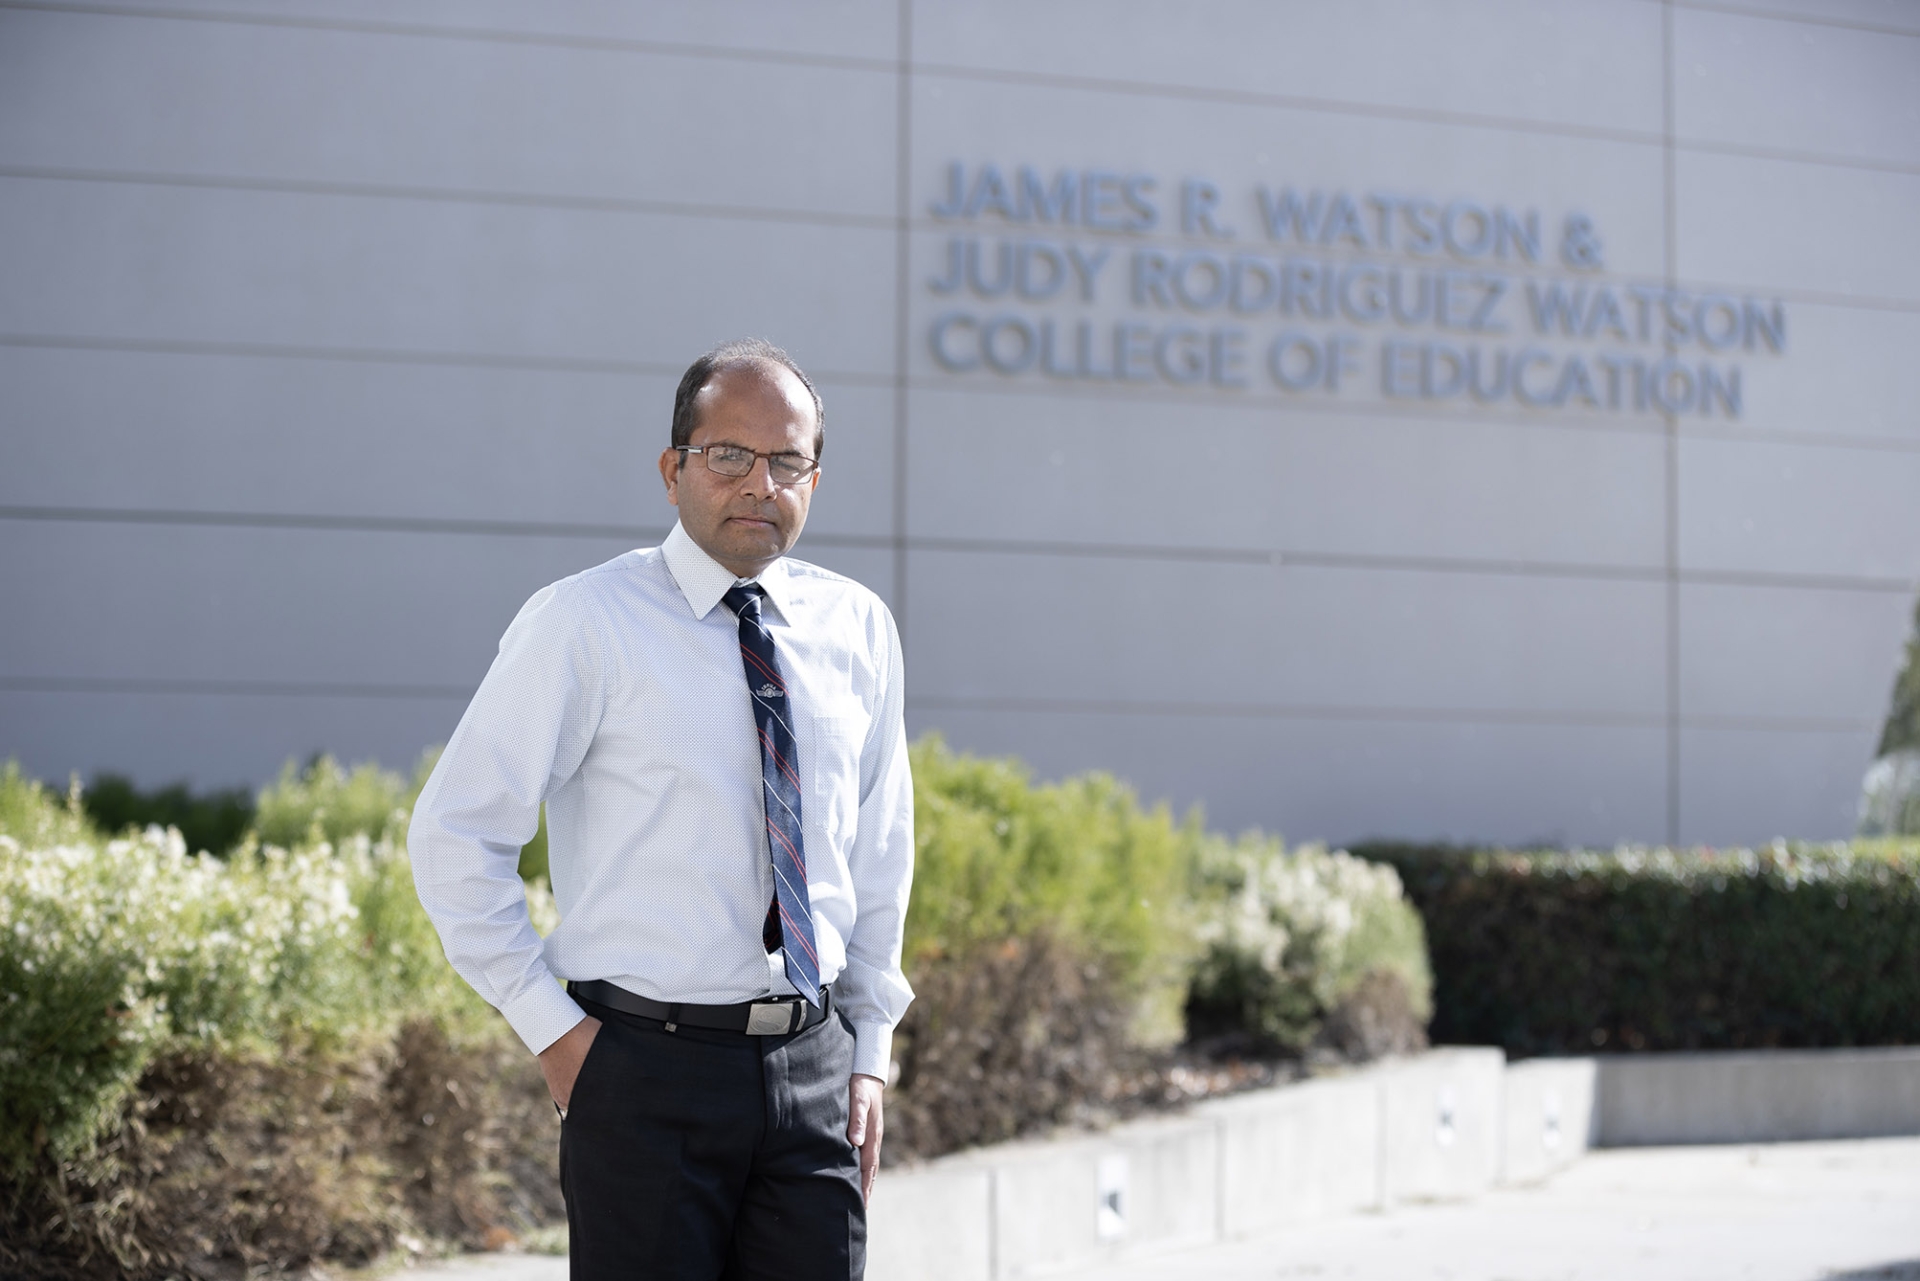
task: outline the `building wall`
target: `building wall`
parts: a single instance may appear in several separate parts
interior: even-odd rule
[[[890,600],[908,640],[911,728],[1018,755],[1044,775],[1105,767],[1219,825],[1351,838],[1761,840],[1848,832],[1920,576],[1920,427],[1908,371],[1920,341],[1920,15],[1910,4],[372,3],[371,0],[0,7],[0,748],[31,770],[255,782],[314,749],[399,763],[445,739],[515,608],[539,585],[634,546],[671,525],[653,458],[664,442],[673,384],[711,342],[747,332],[784,344],[814,375],[829,406],[823,482],[799,554],[865,581]],[[1337,273],[1367,265],[1500,279],[1503,333],[1193,304],[1236,253]],[[1538,216],[1534,257],[1271,239],[1258,190],[1466,201]],[[1639,289],[1748,301],[1785,321],[1728,348],[1539,334],[1529,290]],[[942,215],[952,167],[1073,176],[1082,192],[1148,179],[1158,220],[1122,231],[1123,203],[1072,218]],[[1629,390],[1554,406],[1419,393],[1420,347],[1537,350],[1534,400],[1573,356]],[[940,290],[954,243],[976,245],[989,286],[1003,247],[1027,246],[1028,294],[1045,294],[1047,262],[1108,252],[1092,297]],[[1635,408],[1630,361],[1739,369],[1738,410]],[[1274,339],[1346,340],[1354,368],[1294,391],[1268,371]],[[1128,287],[1142,253],[1191,262],[1187,303]],[[999,371],[935,345],[999,318]],[[1135,378],[1101,376],[1115,326],[1138,326]],[[1567,217],[1591,221],[1600,263],[1560,253]],[[1052,325],[1054,373],[1021,367],[1024,338]],[[1212,223],[1185,202],[1196,181],[1220,192]],[[1298,343],[1286,377],[1304,383],[1311,357]]]

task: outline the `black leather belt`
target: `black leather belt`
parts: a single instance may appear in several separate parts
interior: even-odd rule
[[[604,980],[568,982],[567,989],[571,995],[621,1012],[663,1022],[668,1032],[680,1025],[737,1032],[752,1035],[781,1035],[802,1031],[823,1022],[830,1009],[830,992],[823,989],[821,1004],[816,1007],[798,996],[770,998],[758,1001],[727,1005],[660,1002],[634,993]]]

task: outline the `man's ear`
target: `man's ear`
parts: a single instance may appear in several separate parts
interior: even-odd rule
[[[677,449],[669,447],[660,455],[659,468],[670,504],[677,506],[677,484],[684,457]]]

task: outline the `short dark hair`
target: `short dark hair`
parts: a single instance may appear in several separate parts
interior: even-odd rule
[[[764,339],[744,338],[722,343],[697,358],[685,372],[676,390],[671,429],[671,442],[674,447],[687,446],[697,425],[694,401],[699,393],[718,373],[740,366],[778,366],[792,373],[807,389],[816,412],[816,429],[814,441],[814,458],[818,459],[824,447],[824,412],[820,395],[808,377],[785,351]]]

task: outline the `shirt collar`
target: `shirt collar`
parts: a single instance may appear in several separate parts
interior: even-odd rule
[[[768,600],[784,620],[791,621],[788,611],[793,588],[784,559],[775,560],[754,580],[740,580],[697,545],[678,522],[661,544],[661,552],[671,574],[697,619],[704,619],[738,581],[755,581],[761,586]]]

